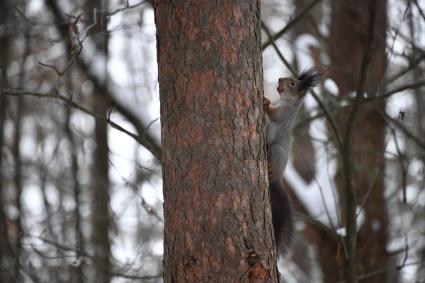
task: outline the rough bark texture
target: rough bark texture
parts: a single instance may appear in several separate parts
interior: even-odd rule
[[[378,112],[385,109],[384,102],[380,100],[375,103],[361,104],[353,131],[352,152],[355,175],[354,180],[357,197],[357,205],[364,207],[365,221],[360,228],[357,244],[358,272],[359,276],[378,270],[388,270],[390,263],[386,248],[388,237],[388,218],[384,195],[384,160],[385,138],[385,123]],[[333,0],[332,4],[330,44],[330,51],[331,63],[330,76],[336,82],[340,91],[339,95],[344,96],[357,89],[362,58],[364,56],[366,36],[368,29],[368,0],[354,1],[343,1]],[[374,39],[371,48],[371,61],[368,71],[366,90],[369,95],[375,95],[382,81],[385,69],[386,23],[386,0],[379,0],[377,4],[377,10]],[[383,272],[367,278],[367,282],[387,282],[387,273]],[[349,111],[343,110],[339,118],[340,129],[345,129]],[[343,186],[342,171],[338,171],[337,182],[339,189]]]
[[[165,230],[164,273],[164,282],[278,282],[278,277],[270,208],[268,198],[263,109],[262,60],[260,46],[260,10],[258,1],[231,2],[227,1],[161,1],[154,2],[158,39],[158,53],[162,127]]]

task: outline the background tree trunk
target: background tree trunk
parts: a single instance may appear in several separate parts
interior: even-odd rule
[[[357,244],[358,274],[360,276],[376,270],[387,270],[390,262],[386,249],[388,234],[388,219],[384,193],[384,165],[385,137],[385,122],[380,113],[385,110],[384,99],[376,102],[361,105],[353,131],[352,152],[353,158],[352,162],[355,173],[354,181],[357,198],[357,204],[362,210],[365,216],[365,222],[360,224]],[[332,3],[330,45],[330,53],[331,63],[330,76],[338,85],[340,97],[344,97],[357,90],[362,60],[364,55],[368,28],[369,11],[370,0],[352,1],[342,1],[334,0]],[[367,73],[366,90],[369,96],[375,96],[383,81],[386,63],[385,51],[386,41],[386,0],[379,0],[377,3],[375,29],[371,49],[371,61]],[[382,272],[367,279],[367,282],[387,282],[387,272]],[[349,111],[342,111],[338,117],[340,129],[346,129]],[[342,182],[342,171],[339,171],[336,182],[342,193],[343,180]]]
[[[92,167],[92,222],[93,230],[91,234],[91,238],[94,249],[94,256],[98,259],[98,263],[94,266],[95,270],[94,278],[96,282],[106,283],[110,281],[111,277],[109,272],[111,268],[111,241],[109,236],[112,219],[109,206],[110,198],[109,161],[108,132],[108,126],[104,120],[95,119],[95,133],[94,138],[96,142],[96,146],[94,154],[94,161]],[[108,55],[107,19],[99,12],[107,10],[107,0],[97,0],[95,1],[86,1],[86,5],[89,18],[89,25],[96,24],[91,30],[94,42],[98,47],[99,51],[105,54],[106,59]],[[107,113],[109,106],[108,100],[104,99],[104,94],[94,91],[92,99],[93,111],[100,117],[107,117]],[[94,13],[98,14],[96,18],[97,22],[95,22]],[[105,62],[105,73],[107,75],[107,67]]]
[[[302,127],[294,128],[292,148],[292,161],[294,168],[307,184],[313,181],[316,174],[316,170],[315,166],[316,160],[315,151],[309,131],[310,123],[304,123]],[[323,14],[321,5],[320,4],[312,8],[308,16],[301,18],[297,24],[290,35],[294,43],[299,35],[308,34],[315,37],[316,33],[314,27],[317,22],[316,20],[321,18]],[[295,15],[301,14],[312,0],[298,0],[294,1],[295,11]],[[297,121],[301,121],[301,119],[306,117],[307,112],[304,104],[303,104],[297,117]],[[306,66],[300,66],[300,62],[296,61],[298,57],[294,56],[293,64],[300,74]],[[319,66],[310,66],[315,68],[320,72]],[[292,51],[297,52],[295,45]]]
[[[13,252],[11,244],[8,237],[9,223],[5,210],[7,201],[6,196],[5,175],[3,161],[5,153],[5,136],[4,138],[7,104],[7,100],[3,93],[3,89],[8,88],[7,78],[8,52],[9,40],[7,32],[3,32],[0,36],[0,114],[0,205],[0,282],[9,282],[13,280]],[[9,8],[10,3],[7,1],[0,1],[0,23],[3,27],[8,26]]]
[[[164,282],[278,282],[278,276],[266,177],[267,173],[262,102],[263,95],[262,72],[262,61],[260,45],[260,16],[259,1],[250,1],[242,3],[225,1],[155,1],[154,5],[157,28],[163,152],[162,156],[163,166],[165,230],[164,271]]]

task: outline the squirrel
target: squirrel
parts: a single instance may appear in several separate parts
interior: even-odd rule
[[[283,257],[287,252],[293,239],[293,210],[291,201],[287,192],[283,185],[283,175],[290,153],[292,137],[292,131],[296,116],[302,104],[303,99],[309,89],[319,84],[320,78],[318,74],[313,68],[309,68],[301,73],[297,78],[279,78],[277,90],[279,94],[279,100],[273,106],[268,98],[264,98],[264,109],[266,113],[266,120],[267,134],[269,182],[270,201],[272,210],[272,221],[276,245],[279,252]]]

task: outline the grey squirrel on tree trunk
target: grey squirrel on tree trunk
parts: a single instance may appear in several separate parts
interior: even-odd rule
[[[272,212],[272,219],[276,244],[278,250],[281,255],[285,255],[288,250],[292,240],[293,234],[293,211],[291,202],[287,192],[283,185],[282,178],[290,153],[293,127],[296,116],[301,106],[304,97],[309,89],[319,84],[319,75],[311,68],[304,71],[296,78],[280,78],[278,84],[277,90],[279,94],[279,101],[272,106],[268,99],[264,98],[264,109],[267,115],[267,141],[268,145],[269,177],[270,182],[269,187]]]

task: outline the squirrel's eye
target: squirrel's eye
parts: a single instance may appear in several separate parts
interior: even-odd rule
[[[290,81],[289,84],[289,86],[293,87],[297,86],[296,85],[294,81]]]

